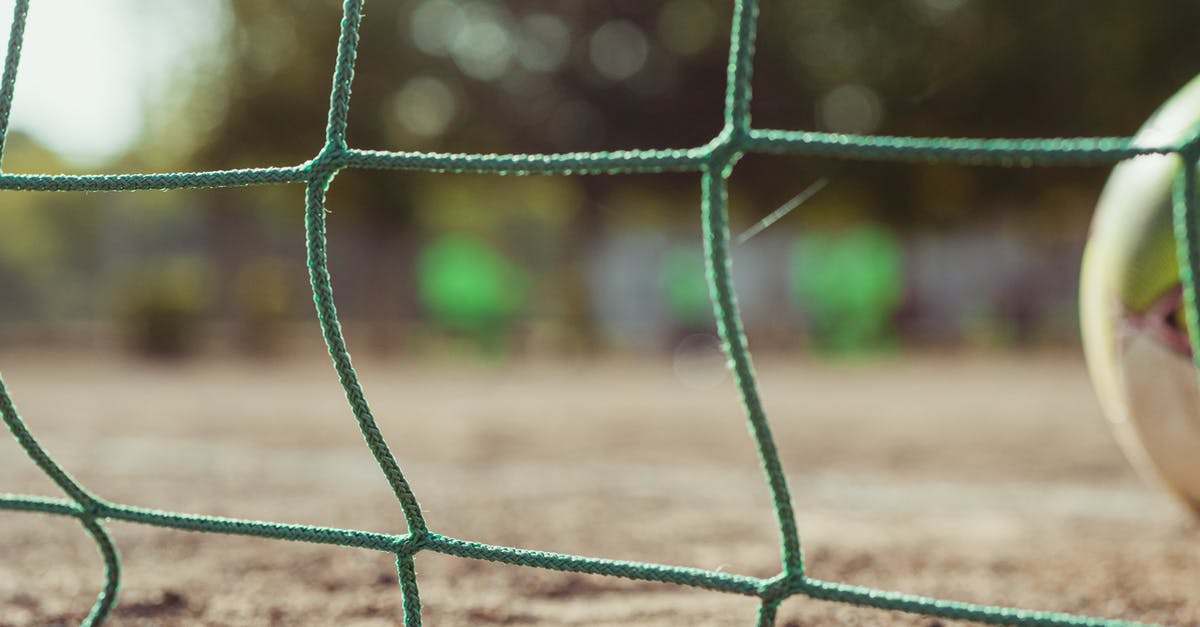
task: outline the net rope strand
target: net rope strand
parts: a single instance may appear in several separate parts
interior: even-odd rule
[[[16,75],[23,43],[25,26],[29,0],[18,0],[14,4],[14,14],[10,30],[3,74],[0,78],[0,136],[0,162],[3,158],[4,140],[8,129],[14,92]]]
[[[693,148],[547,154],[451,154],[355,149],[346,145],[351,88],[363,9],[363,0],[345,0],[333,73],[325,145],[313,159],[300,165],[229,170],[111,175],[10,174],[0,171],[0,190],[93,191],[163,190],[301,183],[306,185],[305,233],[311,284],[318,322],[354,419],[404,513],[408,529],[401,535],[160,511],[109,502],[87,490],[52,459],[23,421],[8,389],[0,378],[0,417],[28,456],[69,498],[0,493],[0,509],[76,518],[96,543],[104,564],[105,583],[81,625],[103,624],[117,602],[121,569],[118,551],[103,523],[113,520],[206,533],[240,535],[369,549],[395,555],[406,627],[420,626],[422,614],[414,557],[424,551],[520,566],[666,583],[759,598],[758,626],[774,625],[781,602],[795,596],[988,624],[1113,627],[1144,623],[958,602],[818,580],[807,576],[788,485],[761,401],[732,283],[729,244],[727,182],[741,156],[748,153],[781,153],[841,159],[944,162],[1011,166],[1109,164],[1143,154],[1176,154],[1185,164],[1176,182],[1174,222],[1189,324],[1200,329],[1196,282],[1200,272],[1200,234],[1197,229],[1197,169],[1200,145],[1195,135],[1176,145],[1141,146],[1126,137],[1013,139],[976,139],[845,135],[796,130],[754,129],[750,121],[751,83],[758,0],[734,0],[723,129],[709,143]],[[781,571],[768,579],[686,567],[580,556],[485,544],[441,535],[427,528],[418,501],[374,419],[341,332],[328,268],[324,214],[327,188],[342,169],[545,175],[693,172],[699,175],[707,280],[721,338],[733,369],[751,437],[755,442],[780,531]],[[2,158],[30,0],[16,0],[0,89],[0,154]],[[1196,358],[1200,361],[1200,336],[1192,334]]]

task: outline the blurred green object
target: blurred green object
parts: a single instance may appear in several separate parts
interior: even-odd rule
[[[667,251],[659,273],[659,283],[665,296],[674,323],[686,330],[693,331],[699,328],[710,330],[713,324],[712,308],[706,280],[703,252],[698,245],[675,245]]]
[[[894,342],[890,321],[902,301],[904,286],[902,250],[894,235],[880,227],[863,224],[839,233],[822,232],[803,235],[796,242],[792,257],[792,297],[808,318],[813,346],[819,351],[837,354],[851,354],[890,348]]]
[[[503,352],[512,323],[526,310],[528,281],[524,272],[499,254],[485,242],[472,236],[456,235],[437,238],[421,253],[418,263],[419,297],[422,305],[433,317],[438,325],[449,331],[464,334],[478,342],[481,349],[489,353]]]

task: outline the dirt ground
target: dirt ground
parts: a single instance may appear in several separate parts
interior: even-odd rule
[[[762,389],[791,483],[809,571],[812,577],[962,600],[1184,625],[1200,625],[1200,528],[1165,496],[1133,475],[1107,431],[1078,354],[922,355],[852,363],[817,363],[780,355],[759,360]],[[764,577],[779,571],[778,542],[766,488],[729,379],[704,388],[704,376],[679,378],[670,361],[435,363],[364,359],[357,364],[380,424],[425,510],[431,529],[453,537],[544,550],[699,567]],[[280,362],[213,358],[184,364],[140,362],[104,354],[6,352],[0,368],[26,420],[52,454],[82,482],[109,500],[164,509],[397,533],[405,529],[399,509],[361,441],[330,366],[319,350],[301,351]],[[113,625],[394,625],[401,616],[393,562],[387,555],[363,550],[182,532],[111,522],[126,571]],[[494,564],[423,553],[416,558],[427,625],[753,625],[756,601],[735,595]],[[103,579],[95,547],[74,521],[45,515],[0,511],[0,625],[74,625],[86,614]],[[779,625],[949,625],[944,621],[793,597],[781,609]],[[0,438],[0,491],[60,495],[9,438]]]

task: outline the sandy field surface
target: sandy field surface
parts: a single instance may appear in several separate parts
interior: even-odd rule
[[[793,492],[810,576],[959,600],[1184,625],[1200,625],[1200,527],[1168,498],[1133,474],[1108,433],[1078,354],[923,355],[853,363],[816,363],[778,355],[757,363],[764,396]],[[699,567],[767,578],[779,571],[778,541],[768,495],[732,384],[680,380],[670,361],[435,363],[364,359],[357,364],[379,421],[436,532],[454,537],[526,548]],[[277,362],[211,358],[176,365],[100,355],[11,351],[0,357],[0,368],[28,424],[57,459],[87,486],[109,500],[160,509],[396,533],[405,530],[400,510],[362,443],[331,368],[318,349]],[[126,572],[112,625],[395,625],[401,620],[401,600],[390,556],[366,550],[184,532],[111,521]],[[421,552],[417,564],[427,625],[753,625],[757,600],[715,592],[493,564]],[[74,520],[0,510],[0,625],[72,625],[84,616],[102,582],[102,563],[92,543]],[[953,622],[792,597],[781,608],[779,625],[949,625]],[[0,491],[60,496],[8,437],[0,439]]]

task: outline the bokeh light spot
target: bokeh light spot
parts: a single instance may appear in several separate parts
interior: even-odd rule
[[[397,93],[393,103],[396,117],[406,131],[422,137],[435,137],[444,133],[453,121],[458,109],[457,99],[452,90],[441,80],[433,77],[421,76],[409,80]]]
[[[817,106],[818,123],[826,130],[838,133],[871,133],[878,129],[882,122],[884,110],[882,100],[874,90],[867,86],[859,84],[845,84],[832,89],[823,96]]]
[[[507,24],[508,16],[496,5],[489,2],[476,2],[465,6],[466,24],[455,36],[452,51],[455,62],[464,73],[473,78],[485,81],[490,81],[500,78],[508,71],[516,51],[516,46]]]
[[[517,59],[521,66],[530,71],[541,72],[552,72],[558,70],[564,63],[570,48],[570,30],[560,17],[550,14],[536,13],[524,17],[519,24],[521,37],[516,50]]]
[[[409,22],[409,32],[414,45],[425,54],[443,56],[449,53],[458,35],[465,27],[467,22],[465,13],[461,7],[451,0],[425,0],[413,12]]]
[[[609,80],[620,81],[627,79],[638,73],[645,66],[649,52],[649,45],[646,37],[641,28],[634,23],[624,20],[613,20],[602,25],[593,33],[589,43],[590,60],[598,73]]]

